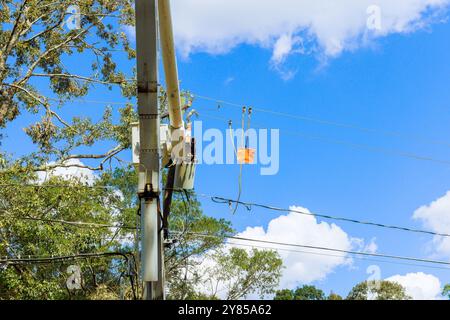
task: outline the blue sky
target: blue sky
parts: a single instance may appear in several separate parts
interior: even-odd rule
[[[449,24],[438,24],[427,30],[405,35],[394,35],[377,41],[375,46],[347,53],[330,60],[324,68],[315,57],[298,55],[289,59],[289,64],[299,69],[294,79],[285,81],[267,66],[272,52],[254,46],[242,45],[225,55],[193,54],[186,60],[180,59],[180,73],[184,87],[200,94],[238,103],[326,120],[352,124],[370,128],[403,133],[408,138],[395,138],[373,133],[363,133],[353,130],[333,127],[255,113],[252,120],[271,128],[281,128],[280,173],[274,177],[260,176],[257,168],[247,167],[244,171],[242,199],[285,207],[296,205],[307,207],[312,211],[406,226],[423,227],[411,218],[416,209],[444,195],[449,190],[450,166],[442,164],[418,160],[284,134],[284,130],[387,149],[412,153],[444,160],[450,159],[449,147],[431,144],[428,140],[450,141],[448,101],[450,97],[449,82],[450,66],[448,56],[450,45],[450,28]],[[326,290],[346,294],[354,284],[367,278],[366,268],[374,263],[380,266],[383,278],[398,274],[421,272],[435,274],[444,284],[450,281],[449,271],[363,261],[355,259],[353,267],[340,267],[316,284]],[[368,240],[375,237],[379,252],[411,256],[428,257],[427,245],[431,237],[340,223],[338,224],[350,235]],[[199,168],[196,185],[199,192],[235,197],[237,193],[238,167],[204,166]],[[229,218],[240,232],[249,226],[264,226],[279,214],[254,208],[250,213],[241,208],[233,218],[226,206],[219,206],[204,202],[205,211],[215,216]],[[199,99],[195,104],[195,109],[239,122],[240,110],[223,108],[218,112],[216,105]],[[227,128],[226,122],[204,118],[212,127]],[[423,144],[416,136],[425,138]],[[227,85],[228,78],[235,79]]]
[[[241,104],[329,121],[351,124],[376,130],[401,132],[403,136],[398,137],[291,119],[255,112],[252,121],[268,128],[280,129],[280,172],[274,176],[260,176],[258,166],[244,167],[242,200],[283,207],[300,206],[315,212],[397,225],[439,230],[435,223],[436,214],[431,208],[425,224],[412,218],[415,210],[444,196],[450,188],[450,165],[397,155],[404,153],[450,161],[450,145],[432,143],[438,141],[450,142],[450,57],[450,24],[441,20],[413,30],[390,28],[387,33],[358,45],[344,37],[341,45],[346,48],[334,53],[324,32],[298,33],[314,43],[307,52],[291,50],[281,62],[274,67],[273,58],[278,36],[269,32],[268,40],[255,40],[248,36],[231,41],[223,34],[215,43],[213,38],[191,40],[191,46],[187,45],[186,31],[177,33],[183,41],[179,46],[179,71],[182,88],[197,94]],[[377,252],[398,255],[449,260],[450,252],[436,249],[430,236],[334,222],[350,238],[364,239],[366,245],[375,239]],[[450,271],[354,259],[351,264],[337,263],[311,282],[328,292],[333,291],[345,296],[355,284],[368,279],[367,266],[379,264],[382,278],[421,272],[439,278],[441,286],[450,282]],[[201,166],[197,169],[196,188],[197,192],[234,198],[238,191],[238,166]],[[241,208],[232,216],[227,206],[214,204],[201,198],[205,214],[230,219],[238,232],[243,232],[249,227],[267,227],[270,221],[279,217],[281,213],[254,208],[251,212]],[[240,122],[240,109],[231,107],[217,108],[217,103],[196,99],[193,107],[198,111],[204,127],[227,129],[227,121],[211,119],[208,115]],[[18,155],[32,148],[20,130],[33,116],[23,116],[5,132],[9,135],[2,147]],[[63,115],[82,114],[99,118],[103,106],[80,105],[66,107]],[[99,90],[88,99],[114,101],[123,101],[118,92]],[[301,263],[309,255],[291,254],[289,263]],[[348,145],[348,142],[391,151],[377,152]],[[287,81],[278,70],[295,71],[295,75]],[[418,282],[426,294],[435,295],[436,290]],[[450,213],[447,218],[439,216],[442,225],[450,226]],[[132,64],[121,59],[125,70],[131,71]],[[313,264],[326,263],[327,256]],[[321,234],[316,234],[320,246]],[[309,136],[318,136],[323,139],[313,139]],[[424,275],[418,280],[427,282]],[[328,243],[332,248],[339,243]],[[207,40],[215,44],[206,46]],[[307,244],[314,244],[315,238]],[[291,132],[308,136],[302,137]]]
[[[295,63],[302,67],[295,78],[287,83],[267,68],[268,51],[246,46],[236,49],[228,56],[214,57],[198,54],[179,64],[184,86],[214,97],[327,120],[361,125],[370,128],[401,132],[413,136],[423,136],[433,140],[450,141],[448,103],[450,97],[448,52],[450,48],[450,29],[448,25],[437,25],[432,32],[421,32],[409,36],[384,39],[377,50],[368,49],[346,54],[330,62],[328,66],[318,71],[315,58],[296,56]],[[389,149],[407,151],[440,159],[450,159],[449,147],[418,143],[409,139],[400,139],[313,124],[255,113],[253,120],[281,130],[280,173],[273,177],[261,177],[255,167],[244,170],[244,186],[243,199],[286,207],[290,205],[301,205],[313,211],[410,226],[421,226],[410,219],[415,209],[444,195],[449,188],[450,168],[446,165],[361,150],[350,147],[285,135],[283,129]],[[424,245],[430,239],[420,236],[342,224],[343,229],[355,236],[366,238],[376,237],[380,252],[417,256],[426,256]],[[197,189],[211,194],[236,196],[238,168],[202,167],[198,171]],[[366,278],[365,262],[355,261],[357,270],[343,269],[330,276],[320,286],[344,293],[355,283]],[[232,219],[236,228],[240,230],[248,226],[265,225],[273,218],[273,212],[253,210],[251,214],[241,209]],[[382,265],[382,271],[384,276],[421,270],[417,268]],[[213,210],[212,215],[230,218],[227,207],[218,207],[205,203],[206,212]],[[239,111],[230,114],[226,108],[216,114],[239,122]],[[199,101],[194,105],[200,110],[215,109],[215,104]],[[450,280],[448,271],[441,272],[431,271],[445,282]],[[226,123],[205,119],[213,125],[226,128]],[[226,77],[236,78],[230,85],[224,86]]]

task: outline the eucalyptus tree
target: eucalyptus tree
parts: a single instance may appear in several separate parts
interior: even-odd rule
[[[135,51],[133,46],[134,0],[78,0],[73,2],[44,0],[0,0],[0,142],[17,141],[18,137],[8,137],[8,129],[21,126],[34,147],[29,153],[16,156],[0,147],[0,261],[21,258],[34,259],[38,257],[71,257],[74,259],[52,260],[48,263],[0,263],[0,299],[104,299],[137,298],[141,294],[137,279],[138,235],[139,219],[135,169],[123,158],[131,147],[131,123],[137,120],[135,101],[136,92],[135,69]],[[172,298],[203,297],[202,293],[194,291],[199,279],[186,278],[185,270],[198,268],[198,259],[222,247],[226,236],[233,233],[230,222],[205,216],[194,194],[186,195],[176,194],[173,202],[170,220],[176,242],[166,249],[166,272]],[[96,174],[89,182],[76,176],[62,177],[58,172],[77,169]],[[110,103],[92,100],[108,92],[121,98],[118,108],[112,108]],[[81,286],[72,291],[70,281],[74,270],[79,270],[80,280],[74,281]],[[95,107],[97,111],[95,118],[84,114],[80,106]],[[166,112],[167,97],[160,86],[161,111]],[[215,235],[209,238],[196,238],[193,232]],[[254,287],[232,289],[248,294]],[[98,252],[96,257],[73,258]],[[184,92],[185,101],[191,99],[190,93]],[[260,259],[262,271],[267,259]],[[246,272],[241,265],[237,270],[242,273]],[[42,173],[47,173],[48,179],[42,179]]]
[[[113,125],[111,109],[106,109],[102,119],[96,122],[86,117],[77,116],[67,120],[64,110],[70,102],[72,106],[91,93],[105,88],[113,90],[117,87],[125,98],[132,98],[135,94],[134,68],[125,71],[119,68],[119,60],[134,59],[135,51],[130,43],[128,29],[132,28],[134,21],[133,0],[77,0],[73,5],[68,1],[34,0],[1,0],[0,14],[0,128],[14,122],[24,112],[38,115],[39,119],[25,128],[26,133],[38,147],[37,151],[22,159],[21,165],[25,164],[36,169],[47,169],[58,166],[83,166],[78,162],[68,160],[82,159],[96,160],[96,164],[88,168],[95,170],[101,170],[104,164],[129,146],[129,140],[127,126],[132,119],[133,114],[131,105],[124,105],[121,110],[122,122]],[[82,147],[91,147],[100,140],[111,140],[116,143],[111,149],[98,151],[87,154],[75,152]],[[53,161],[52,165],[48,164],[49,160]]]

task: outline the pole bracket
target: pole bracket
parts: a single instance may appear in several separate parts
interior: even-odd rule
[[[154,191],[153,186],[152,184],[148,183],[145,186],[144,191],[138,193],[139,199],[151,200],[155,199],[159,199],[160,195],[160,192],[158,191]]]
[[[145,94],[158,93],[158,82],[154,81],[138,81],[137,88],[138,93],[143,94],[141,93]]]

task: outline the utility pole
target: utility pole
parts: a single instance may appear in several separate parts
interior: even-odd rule
[[[141,248],[142,280],[144,284],[143,300],[149,300],[164,299],[164,271],[163,244],[161,238],[160,203],[159,199],[160,195],[160,118],[158,102],[158,74],[157,43],[158,39],[157,6],[156,0],[135,0],[136,24],[137,70],[139,129],[139,139],[140,143],[139,150],[139,182],[138,191],[141,208]]]
[[[139,125],[133,127],[133,148],[139,149],[139,157],[135,153],[133,162],[137,163],[139,174],[139,181],[138,192],[141,209],[141,274],[144,285],[143,299],[148,300],[165,300],[164,247],[164,240],[168,235],[168,219],[171,204],[173,188],[177,171],[184,162],[185,133],[180,94],[170,4],[170,0],[135,0],[136,22],[138,101]],[[168,114],[170,121],[169,131],[170,135],[169,142],[170,148],[164,152],[171,153],[172,165],[169,169],[167,188],[164,200],[164,213],[160,207],[160,192],[161,146],[160,137],[161,117],[159,113],[158,98],[158,26],[159,28],[161,45],[168,97]],[[182,186],[188,188],[193,184],[194,166],[189,167],[185,165],[183,169],[190,168],[190,174],[180,174]],[[184,183],[186,176],[189,183]]]

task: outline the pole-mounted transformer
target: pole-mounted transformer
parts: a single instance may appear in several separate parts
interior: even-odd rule
[[[192,137],[190,122],[186,128],[183,119],[182,109],[170,6],[170,0],[135,0],[136,20],[137,68],[138,104],[139,123],[132,124],[132,144],[133,162],[136,166],[139,176],[138,194],[141,202],[141,258],[142,270],[141,274],[144,285],[144,299],[164,299],[164,241],[168,236],[168,218],[173,190],[179,189],[190,190],[194,188],[195,166],[195,141]],[[159,112],[157,47],[158,29],[165,74],[168,105],[169,125],[162,125]],[[160,209],[160,167],[169,167],[169,178],[165,189],[163,214]],[[164,230],[164,240],[162,235],[160,230]]]

